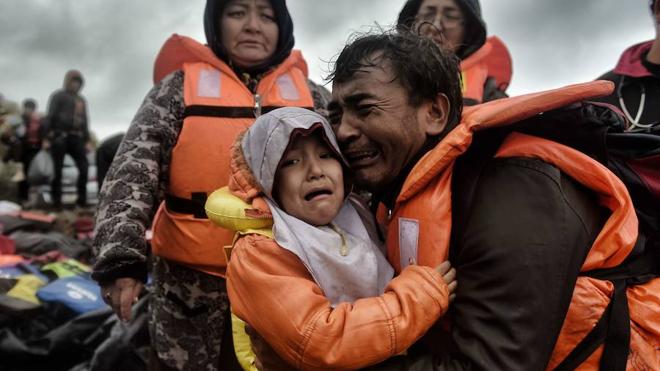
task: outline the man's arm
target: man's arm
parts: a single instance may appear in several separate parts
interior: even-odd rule
[[[47,113],[45,119],[44,117],[45,127],[43,131],[44,138],[51,139],[52,135],[51,134],[56,123],[59,118],[58,116],[59,114],[61,102],[61,95],[58,90],[50,96],[47,108]]]
[[[382,369],[431,370],[544,370],[552,352],[568,308],[577,276],[587,252],[602,225],[602,217],[599,206],[587,192],[553,166],[537,160],[516,158],[494,160],[486,166],[476,186],[469,210],[454,210],[455,213],[468,212],[462,235],[455,239],[452,261],[457,268],[458,286],[456,299],[450,312],[452,327],[450,343],[452,349],[432,349],[433,356],[428,353],[406,358],[393,359],[387,364],[380,365]]]
[[[83,135],[83,139],[85,143],[89,141],[90,140],[89,125],[89,117],[88,112],[87,101],[82,97],[80,97],[83,103],[83,112],[84,110],[83,119],[82,129]]]

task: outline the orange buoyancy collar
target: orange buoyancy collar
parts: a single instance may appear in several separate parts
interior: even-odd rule
[[[210,274],[224,276],[227,262],[223,253],[223,247],[232,243],[234,232],[218,227],[208,220],[204,211],[205,198],[212,192],[227,185],[230,175],[230,149],[236,137],[253,123],[257,114],[279,107],[290,106],[313,108],[313,99],[307,84],[307,66],[300,52],[294,50],[284,62],[264,75],[258,84],[254,94],[246,87],[230,67],[220,60],[206,47],[191,39],[175,35],[164,46],[156,63],[155,79],[161,78],[173,69],[184,69],[184,100],[186,108],[183,125],[172,154],[167,194],[157,213],[154,223],[153,252],[159,256]]]
[[[479,103],[483,103],[484,88],[486,81],[489,77],[495,79],[496,86],[503,91],[507,88],[511,80],[512,74],[512,59],[505,44],[496,36],[490,36],[482,47],[468,57],[461,61],[460,66],[461,67],[462,91],[464,99]]]
[[[555,90],[493,101],[488,103],[466,108],[460,124],[418,162],[406,180],[398,197],[389,222],[387,240],[389,260],[398,272],[409,263],[435,266],[447,259],[451,228],[451,179],[455,160],[468,149],[475,132],[483,129],[506,126],[531,117],[541,112],[552,110],[576,102],[610,93],[614,85],[609,82],[598,81],[566,87]],[[535,137],[515,135],[502,145],[498,156],[512,156],[539,157],[564,171],[600,195],[602,204],[608,207],[613,212],[600,235],[583,268],[610,267],[619,264],[631,250],[637,237],[637,220],[627,191],[621,181],[595,161],[568,147]],[[591,176],[586,177],[575,173],[580,171]],[[526,153],[514,151],[525,147]],[[523,147],[520,142],[528,144]]]
[[[551,91],[504,99],[466,108],[460,124],[418,162],[406,180],[387,223],[387,235],[388,259],[398,273],[410,263],[434,267],[448,259],[450,234],[452,229],[451,179],[455,160],[468,149],[475,132],[487,128],[501,127],[515,123],[535,115],[590,98],[611,94],[613,83],[598,81]],[[494,157],[533,157],[552,164],[596,194],[600,204],[609,209],[611,213],[593,244],[581,268],[582,272],[615,267],[622,263],[631,252],[638,237],[638,220],[629,194],[623,182],[597,161],[574,149],[545,139],[514,132],[504,140]],[[610,303],[614,293],[614,283],[586,277],[578,277],[571,303],[549,364],[549,370],[559,365],[594,328]],[[655,279],[641,285],[629,287],[626,292],[630,314],[630,340],[628,366],[637,361],[640,365],[658,365],[657,343],[660,332],[660,322],[657,316],[659,305],[655,298],[660,287],[660,279]],[[582,366],[586,369],[597,369],[605,348],[602,344]]]

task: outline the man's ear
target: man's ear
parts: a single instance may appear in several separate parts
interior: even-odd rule
[[[425,131],[428,136],[436,136],[442,134],[448,123],[449,118],[450,104],[446,94],[439,93],[436,97],[428,103],[425,120]]]

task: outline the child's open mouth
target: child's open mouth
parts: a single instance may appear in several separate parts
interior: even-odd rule
[[[318,197],[320,197],[333,194],[332,193],[332,191],[328,189],[319,189],[311,192],[305,195],[305,197],[304,197],[306,201],[310,201]]]

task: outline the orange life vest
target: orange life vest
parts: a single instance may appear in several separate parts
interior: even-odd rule
[[[542,112],[551,110],[592,97],[607,94],[613,89],[611,83],[600,81],[546,92],[506,99],[466,108],[460,124],[418,162],[406,180],[387,222],[387,236],[388,258],[398,272],[408,264],[435,266],[448,258],[451,227],[451,179],[455,160],[469,148],[474,132],[482,129],[509,125]],[[554,165],[583,185],[593,190],[600,198],[600,203],[609,209],[612,213],[593,245],[582,267],[582,271],[614,267],[622,263],[634,247],[638,234],[638,221],[629,195],[624,184],[604,166],[578,151],[555,142],[514,132],[506,139],[497,152],[496,157],[536,157]],[[595,325],[608,305],[614,290],[611,282],[579,276],[567,315],[548,367],[552,369],[558,366]],[[655,279],[644,284],[628,288],[627,294],[631,323],[630,351],[632,355],[628,360],[628,368],[634,367],[634,362],[653,368],[660,364],[658,345],[660,338],[660,302],[658,298],[660,279]],[[598,369],[603,346],[581,365],[585,369]],[[381,208],[379,218],[384,221],[385,216]]]
[[[183,63],[184,85],[185,119],[171,158],[168,187],[165,200],[160,206],[154,220],[152,246],[154,254],[167,259],[213,275],[224,276],[227,262],[222,248],[232,243],[234,232],[217,227],[206,218],[204,205],[207,195],[219,188],[227,185],[229,180],[230,149],[237,136],[253,123],[256,116],[278,107],[291,106],[313,108],[313,100],[307,84],[307,66],[299,50],[294,50],[286,60],[259,80],[255,95],[245,86],[230,67],[214,56],[210,49],[190,39],[174,35],[161,51],[156,66],[155,79],[163,77],[179,63]]]
[[[488,38],[483,46],[468,57],[461,61],[460,66],[461,67],[462,91],[464,99],[479,103],[483,103],[484,89],[486,81],[489,77],[495,79],[495,83],[498,89],[505,91],[510,82],[512,74],[512,62],[511,57],[504,43],[497,36],[492,36]]]

